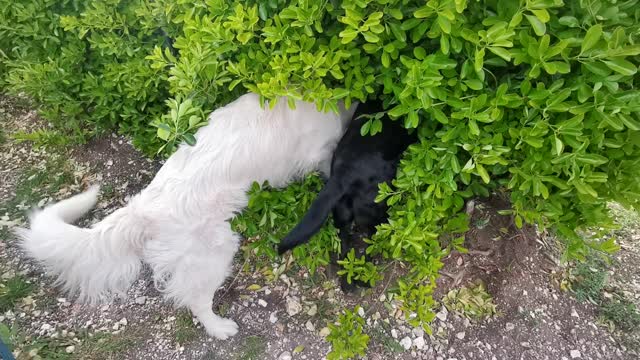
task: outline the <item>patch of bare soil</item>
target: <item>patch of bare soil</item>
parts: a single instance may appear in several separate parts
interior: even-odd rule
[[[453,253],[446,259],[436,295],[438,299],[454,288],[482,279],[497,306],[498,315],[480,322],[470,321],[442,307],[432,325],[433,337],[411,327],[397,312],[397,304],[384,294],[391,285],[386,277],[376,288],[347,296],[341,292],[333,275],[326,270],[314,275],[292,269],[274,282],[268,282],[260,271],[242,271],[245,261],[239,253],[234,274],[217,293],[213,303],[216,311],[239,322],[239,334],[225,342],[208,338],[201,328],[164,301],[154,287],[147,272],[137,281],[123,300],[99,306],[79,305],[51,285],[51,279],[43,275],[39,267],[23,258],[9,234],[0,244],[0,272],[3,278],[25,273],[36,286],[28,298],[0,316],[0,322],[9,326],[17,325],[30,342],[47,345],[54,353],[47,358],[109,359],[227,359],[249,360],[323,359],[331,348],[324,338],[327,325],[343,308],[361,304],[365,310],[366,332],[372,336],[367,359],[555,359],[638,359],[635,350],[620,343],[610,330],[599,323],[593,306],[579,303],[568,293],[561,291],[554,279],[561,270],[556,264],[555,251],[546,239],[531,228],[515,229],[510,217],[498,215],[497,210],[509,208],[499,197],[476,202],[472,221],[473,227],[467,235],[468,254]],[[161,163],[145,159],[121,136],[106,136],[75,148],[68,156],[75,170],[74,184],[54,196],[58,200],[78,191],[88,183],[100,182],[104,185],[102,199],[88,221],[96,221],[126,203],[126,199],[140,190],[149,182]],[[0,165],[0,203],[12,198],[23,170],[53,155],[10,140],[2,146]],[[634,285],[626,289],[638,301],[638,241],[632,245],[623,245],[618,272],[621,278]],[[18,129],[33,127],[38,118],[29,109],[14,109],[7,98],[0,97],[4,131],[10,134]],[[6,219],[5,231],[23,218]],[[30,359],[28,349],[18,353],[20,359]]]

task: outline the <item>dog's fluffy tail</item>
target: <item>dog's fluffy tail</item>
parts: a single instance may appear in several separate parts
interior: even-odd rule
[[[124,294],[138,275],[141,265],[139,255],[144,237],[144,224],[136,215],[131,206],[119,209],[92,228],[85,229],[69,224],[78,219],[95,205],[99,190],[99,186],[93,186],[87,191],[30,214],[30,229],[18,228],[15,232],[21,240],[20,245],[27,255],[42,263],[49,272],[57,276],[57,283],[73,294],[78,294],[81,301],[86,301],[94,303],[114,295]]]
[[[281,242],[278,248],[279,253],[282,254],[288,250],[292,249],[299,245],[308,242],[312,236],[320,230],[322,226],[329,216],[331,211],[344,194],[345,190],[336,177],[331,177],[311,205],[309,209],[303,218],[298,224]]]

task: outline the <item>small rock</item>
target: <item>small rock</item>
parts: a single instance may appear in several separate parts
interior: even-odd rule
[[[425,345],[425,341],[423,337],[421,336],[419,337],[418,337],[413,340],[413,344],[418,350],[422,350],[423,349]]]
[[[397,339],[398,337],[398,333],[396,329],[392,329],[391,332],[391,334],[392,338]]]
[[[315,331],[315,327],[311,321],[309,320],[308,320],[305,325],[305,326],[309,331],[313,332]]]
[[[286,351],[279,355],[278,360],[291,360],[292,358],[292,356],[290,352]]]
[[[307,312],[307,315],[311,316],[315,316],[317,313],[317,311],[318,309],[316,304],[313,304]]]
[[[140,296],[135,299],[135,303],[139,305],[144,305],[146,303],[147,299],[147,297],[145,296]]]
[[[359,307],[358,310],[358,314],[360,317],[364,317],[365,315],[364,309],[361,307]]]
[[[512,323],[506,323],[506,329],[507,331],[511,331],[515,329],[515,325]]]
[[[294,297],[288,297],[286,301],[286,310],[289,315],[290,316],[294,316],[301,312],[302,310],[302,306],[298,300]]]
[[[442,309],[436,315],[437,318],[441,321],[446,321],[448,315],[448,311],[447,311],[446,307],[442,307]]]
[[[579,315],[574,307],[573,309],[572,307],[571,312],[571,316],[577,318],[579,318]]]
[[[466,334],[464,333],[466,332],[458,332],[456,335],[457,338],[461,340],[464,339]]]
[[[386,301],[386,296],[385,294],[381,294],[379,298],[379,301],[382,302]]]
[[[275,323],[278,321],[277,312],[278,311],[275,311],[271,313],[269,319],[270,323],[274,324]]]
[[[65,352],[70,354],[74,352],[75,350],[75,346],[71,345],[72,346],[68,346],[65,348]]]
[[[403,338],[400,342],[400,344],[405,350],[409,350],[410,349],[412,345],[412,341],[410,337],[406,336],[408,337]]]
[[[420,327],[416,328],[415,327],[412,331],[413,336],[417,338],[425,336],[424,335],[424,330]]]
[[[266,301],[262,299],[259,299],[258,302],[259,305],[263,307],[267,307],[267,305],[268,305]]]
[[[529,342],[521,342],[521,346],[526,348],[530,348],[531,346]]]
[[[573,359],[580,358],[581,356],[581,355],[580,351],[576,350],[571,350],[570,353],[571,358]]]
[[[325,337],[329,335],[330,333],[330,329],[327,327],[325,327],[321,329],[319,333],[321,335],[319,336]]]
[[[123,317],[119,322],[119,324],[123,325],[124,326],[128,325],[128,321],[127,319]]]

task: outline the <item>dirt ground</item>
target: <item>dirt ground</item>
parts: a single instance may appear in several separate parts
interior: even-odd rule
[[[559,359],[637,359],[640,341],[637,329],[622,331],[603,319],[596,303],[577,300],[571,291],[564,290],[570,270],[560,265],[556,240],[531,228],[517,230],[509,217],[498,215],[497,211],[508,208],[508,203],[497,195],[489,199],[475,200],[472,216],[472,229],[467,235],[468,254],[454,253],[447,257],[436,293],[438,299],[463,286],[482,281],[495,306],[496,315],[484,320],[470,320],[438,304],[432,336],[407,324],[391,294],[385,291],[393,286],[387,278],[373,289],[350,295],[342,294],[329,268],[312,275],[295,267],[271,283],[260,272],[243,271],[253,259],[238,255],[235,272],[215,296],[214,309],[239,323],[240,332],[228,341],[210,339],[186,311],[173,309],[153,287],[148,271],[134,284],[125,300],[93,307],[76,303],[51,285],[51,281],[36,264],[26,260],[17,248],[10,228],[24,223],[26,209],[75,194],[91,183],[99,182],[103,185],[101,201],[83,225],[94,222],[126,203],[127,198],[144,187],[162,164],[142,157],[123,137],[113,135],[94,140],[65,152],[34,149],[29,143],[19,143],[10,137],[13,133],[45,126],[26,101],[0,96],[0,289],[0,297],[18,293],[0,316],[0,336],[8,338],[18,359],[279,359],[324,359],[331,346],[325,341],[326,327],[342,309],[362,304],[366,325],[365,332],[372,336],[366,359]],[[621,249],[607,273],[606,295],[618,291],[636,305],[640,306],[640,225],[635,215],[619,210],[624,227],[617,233]],[[19,280],[28,291],[8,292]]]

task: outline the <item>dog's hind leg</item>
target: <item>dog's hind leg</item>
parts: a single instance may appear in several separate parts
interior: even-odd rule
[[[333,209],[334,226],[338,229],[338,234],[341,241],[341,249],[340,260],[344,260],[347,256],[347,255],[353,247],[353,242],[352,225],[354,218],[351,201],[348,197],[344,196],[340,201]],[[340,285],[342,290],[348,293],[356,290],[357,280],[353,279],[351,283],[348,282],[345,274],[340,277]]]
[[[236,334],[238,330],[237,324],[232,320],[223,318],[215,314],[212,309],[212,300],[216,291],[222,284],[231,270],[233,258],[238,242],[238,237],[230,230],[227,223],[224,229],[220,227],[201,233],[203,236],[167,238],[150,241],[145,249],[145,259],[153,268],[156,285],[168,299],[172,300],[177,306],[189,308],[205,329],[209,335],[224,340]],[[215,240],[211,240],[212,235]]]

